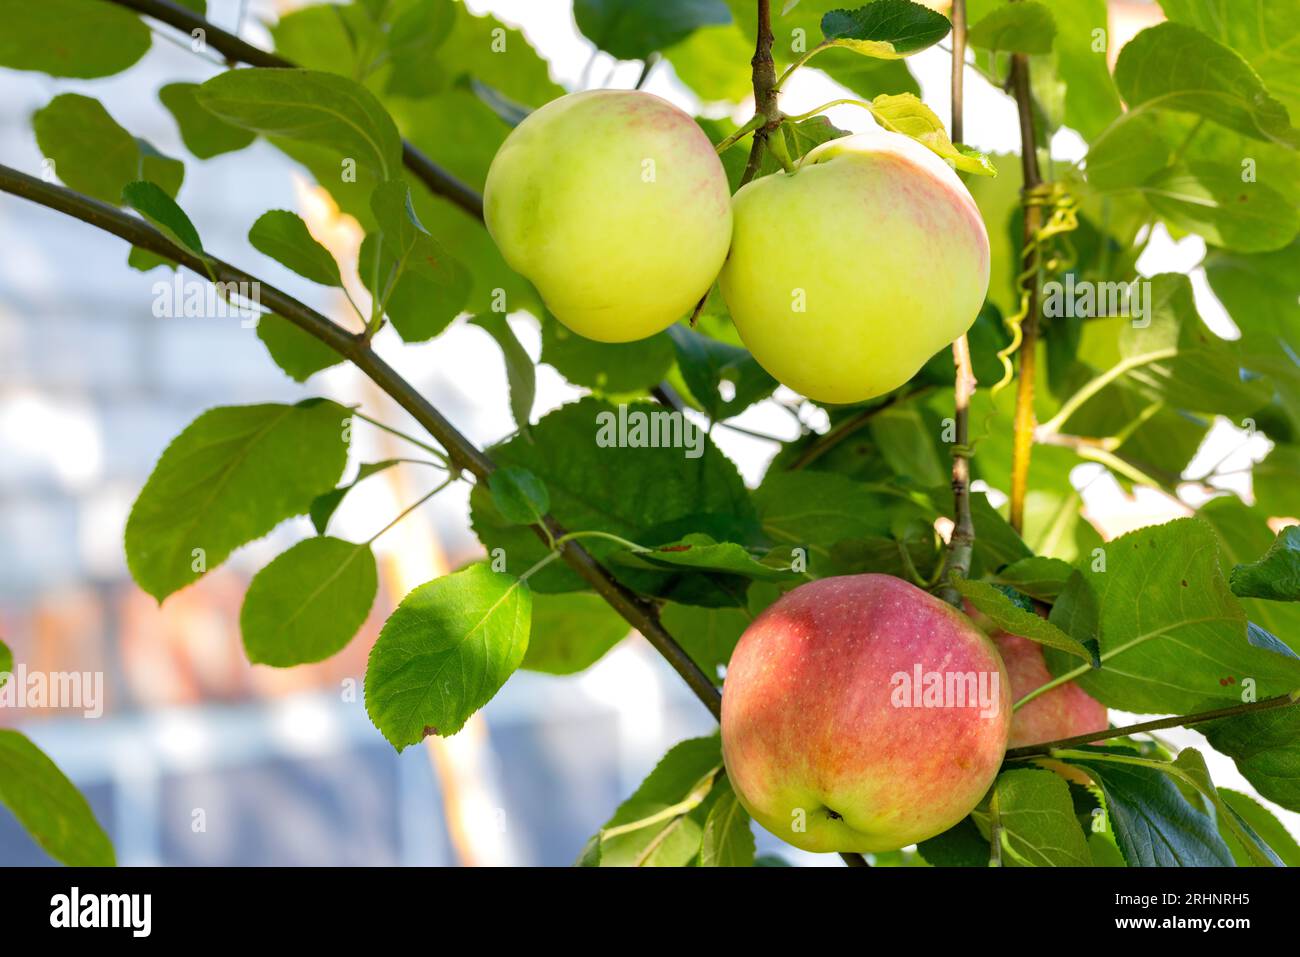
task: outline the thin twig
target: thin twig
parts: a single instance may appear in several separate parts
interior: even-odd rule
[[[950,536],[939,578],[938,596],[960,608],[962,604],[961,596],[952,581],[954,576],[964,578],[969,576],[975,540],[975,531],[970,502],[969,406],[976,385],[967,335],[963,333],[953,344],[954,374],[954,436],[952,446],[952,486],[954,502],[954,526]],[[953,142],[961,142],[963,135],[963,83],[966,34],[965,0],[954,0],[952,10],[952,34],[953,40],[951,82],[952,105],[951,136]]]
[[[1119,728],[1110,729],[1008,750],[1005,755],[1006,760],[1018,760],[1036,757],[1050,756],[1051,751],[1066,749],[1095,742],[1176,727],[1183,727],[1248,713],[1271,710],[1295,705],[1300,699],[1300,690],[1290,694],[1199,713],[1154,720]]]
[[[147,222],[110,205],[5,166],[0,166],[0,190],[64,213],[121,238],[138,247],[166,257],[206,278],[210,270],[218,282],[257,283],[261,303],[354,364],[402,407],[447,451],[453,469],[470,471],[478,480],[485,480],[496,467],[490,458],[456,429],[432,404],[371,349],[362,336],[351,333],[287,294],[228,263],[212,257],[202,258],[177,246]],[[625,588],[579,544],[570,540],[560,547],[562,557],[584,580],[659,651],[716,718],[720,715],[721,694],[711,680],[659,623],[656,607]],[[544,542],[556,541],[566,532],[550,515],[533,529]]]
[[[256,47],[237,36],[211,23],[195,12],[169,0],[107,0],[188,33],[203,30],[204,42],[231,60],[253,66],[276,68],[298,68],[298,64],[279,55]],[[480,194],[453,174],[437,164],[407,140],[403,142],[403,164],[432,192],[450,201],[477,219],[483,219],[483,202]]]

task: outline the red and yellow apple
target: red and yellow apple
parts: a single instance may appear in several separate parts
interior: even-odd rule
[[[562,96],[532,113],[510,133],[491,164],[484,191],[485,223],[507,263],[535,285],[552,314],[573,332],[601,342],[627,342],[654,335],[684,316],[710,288],[724,262],[732,236],[732,213],[727,176],[707,136],[689,115],[657,96],[639,91],[595,90]]]
[[[1102,730],[1108,727],[1107,708],[1072,681],[1036,697],[1014,712],[1008,746],[1012,748],[1058,740]],[[1001,655],[1009,675],[1011,695],[1013,702],[1054,679],[1047,666],[1041,645],[1027,638],[995,630],[991,636]]]
[[[962,335],[976,319],[988,288],[990,255],[987,231],[975,202],[954,171],[935,154],[907,136],[881,130],[828,141],[806,154],[793,173],[777,173],[749,183],[733,197],[735,221],[732,249],[718,281],[741,339],[760,364],[784,385],[812,399],[830,403],[850,403],[881,395],[908,381],[930,357]]]
[[[797,847],[810,851],[879,852],[900,848],[943,832],[966,816],[989,790],[1004,757],[1011,719],[1009,682],[999,654],[989,638],[960,612],[909,583],[887,575],[867,574],[823,579],[803,585],[786,594],[756,618],[739,640],[726,672],[721,719],[722,747],[729,779],[743,806],[763,827]]]

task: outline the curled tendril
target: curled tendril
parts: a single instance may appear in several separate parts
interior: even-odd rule
[[[1077,260],[1077,254],[1067,235],[1078,227],[1077,202],[1061,182],[1043,184],[1025,192],[1024,207],[1036,206],[1051,210],[1045,222],[1022,252],[1022,271],[1017,275],[1016,284],[1020,291],[1020,305],[1015,313],[1005,318],[1004,322],[1012,337],[1011,342],[996,354],[1003,367],[1003,377],[991,387],[990,395],[995,396],[1012,381],[1014,374],[1011,358],[1021,347],[1023,340],[1022,324],[1029,310],[1031,283],[1039,272],[1049,276],[1070,269]]]

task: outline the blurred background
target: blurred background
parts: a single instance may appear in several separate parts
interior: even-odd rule
[[[284,525],[160,607],[130,582],[120,539],[131,503],[167,442],[206,407],[328,395],[400,427],[406,418],[359,375],[338,366],[297,387],[269,360],[259,339],[237,319],[155,319],[153,284],[169,274],[126,269],[126,245],[51,211],[6,196],[0,199],[0,607],[0,634],[29,671],[103,674],[102,716],[76,710],[0,708],[0,726],[20,727],[83,789],[126,865],[567,864],[673,742],[713,730],[714,723],[643,640],[632,635],[586,673],[562,678],[521,671],[459,735],[395,754],[366,718],[361,689],[367,654],[382,622],[406,591],[481,554],[468,526],[468,486],[451,486],[378,543],[382,586],[371,620],[344,652],[324,663],[282,671],[248,664],[239,637],[238,614],[248,579],[283,549],[313,532],[306,517]],[[294,209],[341,262],[355,261],[362,231],[285,155],[260,142],[247,151],[189,164],[179,199],[210,247],[333,317],[345,315],[346,301],[300,279],[247,245],[247,228],[267,208]],[[41,174],[29,115],[62,91],[98,96],[118,122],[168,155],[186,155],[173,121],[155,94],[168,81],[204,81],[221,67],[157,26],[151,51],[130,72],[92,84],[0,70],[0,156],[7,165]],[[431,343],[405,347],[386,329],[376,347],[469,437],[484,446],[512,432],[500,351],[483,331],[460,322]],[[565,89],[633,86],[642,64],[614,62],[578,34],[568,0],[467,0],[468,8],[522,29]],[[1105,537],[1188,513],[1187,503],[1148,489],[1131,498],[1094,466],[1080,466],[1072,477],[1092,522]],[[427,476],[395,469],[355,489],[334,520],[339,536],[367,536],[427,488]],[[1213,431],[1186,475],[1218,471],[1213,483],[1249,494],[1248,468],[1269,446],[1224,421]],[[1019,149],[1014,105],[984,82],[967,82],[967,142],[987,152]],[[209,20],[269,49],[268,24],[304,4],[286,0],[208,0]],[[1158,228],[1140,262],[1140,272],[1187,271],[1205,252],[1199,238],[1175,242]],[[909,60],[928,104],[947,117],[949,55],[937,47]],[[772,445],[721,429],[716,438],[752,484],[762,477]],[[1154,2],[1111,2],[1111,52],[1162,15]],[[821,74],[799,74],[787,89],[782,106],[794,114],[836,97],[838,87]],[[12,818],[0,812],[0,865],[49,863]],[[729,115],[694,98],[664,62],[655,67],[644,87],[702,116]],[[796,425],[784,410],[760,403],[736,424],[791,438]],[[358,427],[353,461],[400,456],[400,440]],[[537,416],[578,394],[547,366],[539,366]],[[1200,312],[1221,336],[1236,331],[1201,276],[1193,273]],[[759,847],[797,864],[839,864],[834,856],[805,855],[760,832]],[[1084,145],[1066,129],[1053,141],[1053,159],[1076,160]],[[535,321],[519,316],[511,324],[534,359],[541,349]],[[1220,785],[1244,786],[1231,761],[1207,752]],[[863,111],[840,107],[830,116],[852,131],[872,122]],[[1300,816],[1274,809],[1296,834]],[[1196,743],[1198,734],[1169,734],[1174,743]],[[743,104],[731,118],[747,120],[753,104]],[[748,74],[748,52],[732,68]]]

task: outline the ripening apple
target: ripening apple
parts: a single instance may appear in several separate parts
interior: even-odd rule
[[[930,357],[962,335],[976,319],[988,288],[990,253],[987,231],[975,202],[954,171],[935,154],[909,137],[881,130],[828,141],[805,155],[793,173],[780,172],[751,182],[734,196],[735,227],[731,252],[718,281],[741,338],[760,365],[783,384],[813,400],[848,404],[881,395],[908,381]]]
[[[1033,699],[1014,712],[1008,746],[1012,748],[1052,741],[1103,730],[1109,726],[1107,708],[1073,682],[1069,682]],[[1014,701],[1052,680],[1053,676],[1047,666],[1041,645],[1027,638],[995,630],[991,636],[1003,659],[1009,676],[1011,695]]]
[[[710,141],[691,117],[660,97],[640,91],[595,90],[562,96],[532,113],[510,133],[491,164],[484,191],[485,223],[507,263],[535,285],[552,314],[573,332],[601,342],[628,342],[654,335],[684,316],[710,288],[723,264],[731,240],[732,212],[727,177]]]
[[[722,748],[729,779],[743,806],[763,827],[797,847],[814,852],[878,852],[897,849],[941,833],[965,817],[988,791],[1003,759],[1011,720],[1009,682],[998,652],[987,636],[959,611],[905,581],[886,575],[866,574],[816,580],[794,589],[765,610],[744,632],[731,658],[725,678],[721,720]]]

